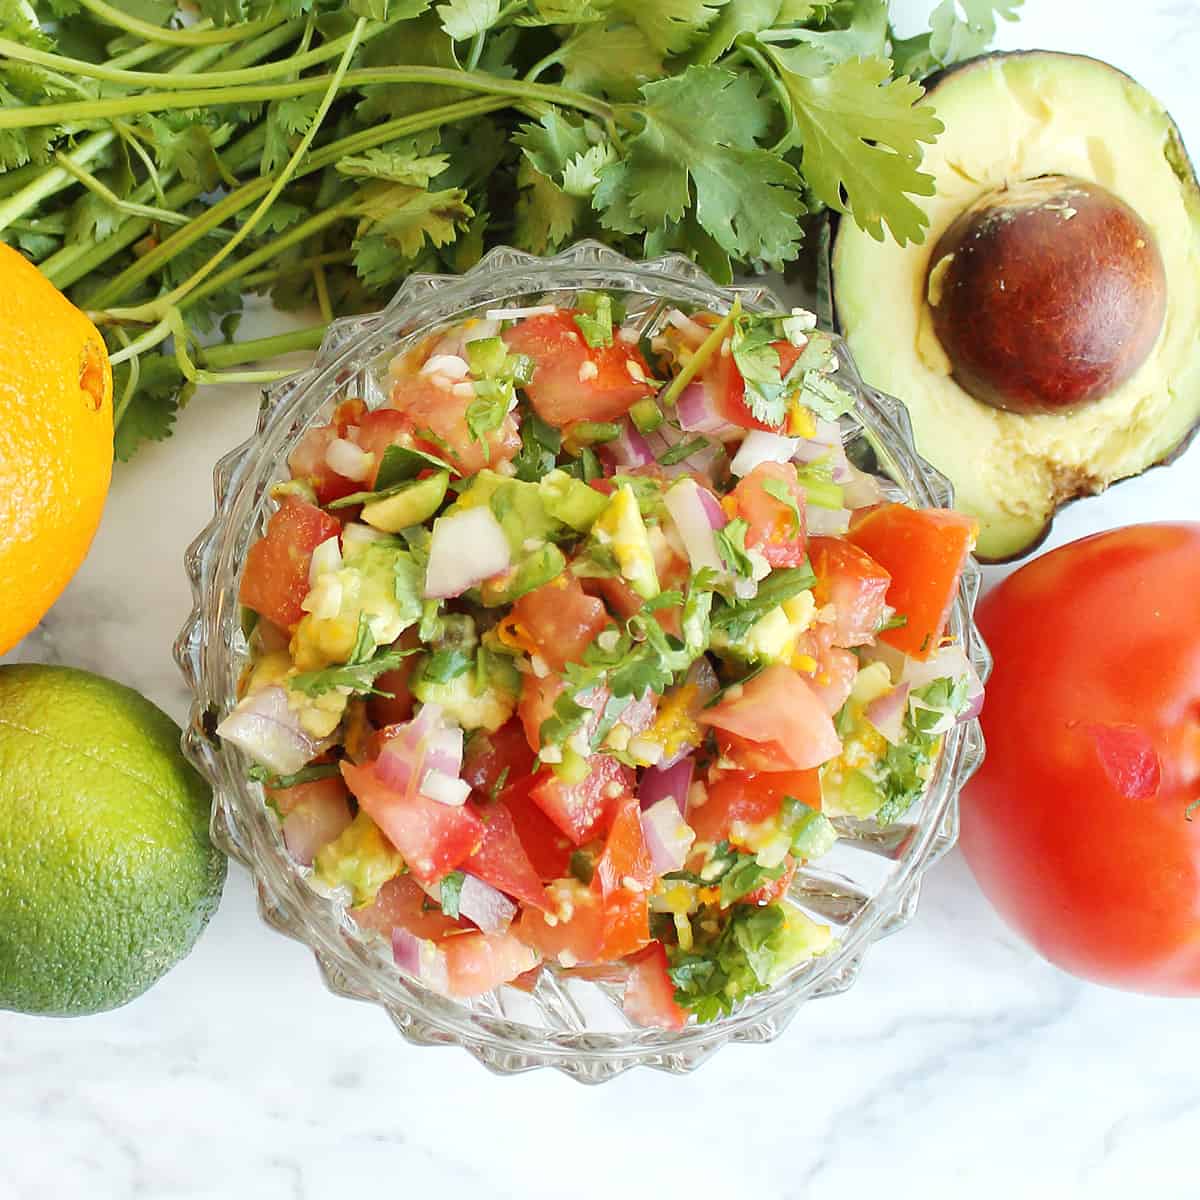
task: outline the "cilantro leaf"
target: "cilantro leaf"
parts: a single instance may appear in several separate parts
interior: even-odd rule
[[[577,30],[560,48],[557,59],[563,68],[563,86],[618,101],[634,101],[642,84],[662,78],[665,73],[663,58],[640,28],[634,24],[604,25],[589,25]]]
[[[178,409],[191,392],[174,358],[161,354],[147,354],[139,359],[131,398],[120,412],[114,433],[114,452],[117,460],[128,461],[144,441],[162,441],[170,436]],[[113,372],[113,395],[119,405],[132,377],[133,364],[128,362],[117,365]]]
[[[339,174],[353,178],[375,178],[421,188],[427,187],[431,179],[446,170],[449,160],[446,154],[418,155],[411,142],[392,148],[383,147],[369,150],[364,155],[344,157],[336,162],[335,169]]]
[[[615,0],[613,9],[640,29],[653,49],[664,56],[680,54],[690,48],[704,30],[714,19],[725,0]]]
[[[273,790],[281,790],[340,775],[340,769],[336,763],[325,763],[306,766],[299,771],[288,775],[275,775],[266,768],[258,764],[251,765],[247,772],[247,777],[253,781],[261,783],[266,787]]]
[[[934,178],[917,170],[922,156],[919,144],[933,142],[943,128],[931,105],[918,103],[924,93],[920,85],[903,78],[890,81],[890,61],[877,57],[849,60],[814,74],[813,56],[806,47],[784,48],[764,44],[762,48],[778,70],[780,81],[791,102],[792,138],[802,148],[804,177],[818,199],[837,212],[849,212],[863,229],[881,241],[885,223],[899,245],[922,241],[929,218],[909,195],[930,196],[934,190]]]
[[[453,242],[458,232],[475,213],[467,203],[463,188],[450,188],[436,192],[380,181],[363,188],[356,197],[355,209],[361,218],[355,243],[355,266],[363,280],[371,286],[383,286],[408,270],[408,260],[414,259],[426,246],[441,247]]]
[[[398,668],[406,657],[420,651],[396,649],[381,651],[365,662],[350,663],[298,674],[288,680],[288,688],[315,698],[335,689],[346,688],[352,693],[390,696],[390,693],[376,691],[373,685],[378,676],[388,671]]]
[[[435,8],[443,29],[450,38],[455,41],[468,40],[487,31],[496,23],[500,14],[500,0],[448,0]]]
[[[474,665],[475,657],[459,648],[436,650],[428,659],[422,669],[422,679],[433,683],[444,684],[463,674]]]
[[[906,39],[893,39],[896,74],[920,78],[938,69],[974,56],[984,51],[995,36],[998,18],[1015,22],[1023,0],[941,0],[931,12],[928,32]]]
[[[769,478],[763,481],[763,490],[788,508],[793,522],[790,536],[799,536],[803,526],[803,518],[796,500],[793,494],[783,481],[775,478]]]
[[[744,519],[738,518],[729,522],[722,528],[714,532],[717,547],[726,567],[732,574],[747,578],[752,578],[755,564],[749,557],[745,543],[745,537],[749,530],[749,524]]]
[[[641,87],[643,129],[628,142],[626,158],[603,168],[593,202],[607,228],[627,233],[653,229],[669,221],[680,221],[694,202],[698,222],[730,256],[778,264],[796,257],[802,235],[798,219],[804,208],[799,194],[800,176],[782,159],[759,147],[756,139],[766,134],[773,113],[753,77],[709,66],[690,66],[680,75]]]
[[[813,586],[817,579],[808,564],[802,567],[777,569],[760,582],[756,595],[752,598],[724,605],[712,615],[712,626],[723,630],[728,638],[735,641],[742,639],[759,619],[788,599]]]
[[[446,916],[456,919],[460,916],[460,905],[462,888],[465,881],[465,873],[461,870],[453,870],[443,877],[440,882],[440,902],[441,910]]]
[[[518,166],[517,181],[520,190],[517,198],[513,241],[520,247],[538,255],[552,253],[562,248],[572,237],[577,229],[591,215],[584,199],[569,194],[551,178],[534,169],[526,159]]]

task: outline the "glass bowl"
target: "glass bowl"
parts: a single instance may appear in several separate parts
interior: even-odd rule
[[[780,1034],[804,1002],[841,993],[854,983],[871,943],[906,926],[915,911],[923,875],[956,841],[958,791],[983,759],[983,740],[976,720],[958,725],[949,733],[925,798],[896,826],[838,820],[841,841],[828,855],[798,872],[790,898],[835,928],[837,942],[825,955],[799,966],[767,992],[748,998],[728,1017],[676,1031],[632,1027],[622,1015],[615,983],[562,977],[547,969],[531,993],[506,986],[475,1001],[441,997],[397,970],[381,937],[360,932],[337,899],[319,893],[285,851],[278,823],[265,806],[260,785],[247,779],[248,760],[212,732],[233,705],[248,649],[240,626],[239,582],[248,547],[263,529],[272,508],[269,488],[286,476],[286,458],[300,437],[342,400],[359,395],[373,408],[386,398],[381,380],[394,353],[441,326],[497,305],[530,303],[545,295],[561,303],[583,288],[623,292],[631,310],[652,321],[665,302],[726,311],[737,295],[749,311],[780,311],[784,304],[764,286],[718,287],[691,262],[676,255],[637,264],[595,242],[584,242],[553,258],[541,259],[501,247],[461,277],[412,275],[385,311],[332,324],[312,368],[265,392],[255,435],[220,460],[215,469],[216,515],[185,555],[195,604],[174,649],[194,695],[183,751],[214,787],[213,841],[248,868],[256,881],[260,914],[272,927],[312,947],[327,985],[336,993],[381,1004],[412,1043],[461,1045],[488,1067],[503,1074],[550,1066],[584,1082],[601,1082],[639,1064],[674,1073],[691,1072],[726,1042],[769,1042]],[[854,413],[842,420],[846,449],[854,463],[883,477],[887,493],[919,506],[950,506],[951,485],[915,453],[908,417],[901,403],[863,385],[844,347],[838,344],[840,381],[855,395]],[[990,658],[971,618],[980,578],[972,562],[965,572],[949,625],[983,678],[990,668]]]

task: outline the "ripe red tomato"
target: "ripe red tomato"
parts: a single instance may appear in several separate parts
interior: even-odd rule
[[[616,338],[608,347],[589,348],[571,314],[561,311],[527,317],[502,335],[513,351],[530,356],[535,362],[534,376],[525,391],[537,414],[548,423],[562,428],[576,421],[610,421],[622,417],[636,401],[654,394],[654,387],[647,382],[651,374],[639,350]]]
[[[654,941],[630,960],[630,972],[623,995],[623,1010],[628,1018],[639,1025],[675,1029],[683,1028],[687,1021],[688,1013],[674,1001],[675,987],[668,973],[668,963],[665,950],[661,942]]]
[[[289,457],[288,464],[292,477],[307,480],[312,484],[319,502],[323,505],[362,489],[363,485],[338,474],[328,464],[326,457],[330,445],[336,438],[346,438],[352,428],[358,425],[365,415],[365,406],[361,400],[350,400],[339,405],[330,424],[315,427],[304,434]]]
[[[292,496],[269,519],[266,534],[250,547],[240,587],[240,601],[282,629],[288,629],[300,621],[304,614],[301,604],[309,590],[308,577],[313,550],[327,539],[340,533],[341,523],[317,507]]]
[[[727,771],[709,786],[705,804],[689,809],[688,820],[696,835],[697,842],[714,844],[729,838],[734,823],[753,825],[767,821],[778,814],[785,796],[792,796],[814,809],[820,809],[821,797],[819,776],[816,770],[756,772]]]
[[[1052,962],[1085,978],[1127,989],[1164,994],[1200,995],[1200,820],[1189,821],[1188,807],[1200,798],[1200,524],[1137,525],[1085,538],[1035,560],[1011,575],[981,602],[977,621],[996,658],[982,716],[988,756],[963,796],[961,845],[978,882],[1000,912]]]
[[[481,821],[484,829],[480,846],[463,861],[462,868],[525,904],[540,908],[547,907],[545,892],[537,872],[520,840],[512,814],[502,799],[482,804],[471,804],[470,808]]]
[[[533,800],[553,823],[578,846],[607,831],[616,810],[618,798],[633,788],[633,771],[607,754],[598,753],[591,756],[589,774],[576,784],[565,784],[547,767],[536,776],[530,795]]]
[[[731,354],[719,354],[706,374],[716,387],[717,407],[723,417],[732,424],[747,428],[780,432],[786,422],[773,424],[762,422],[755,418],[745,400],[745,382]],[[771,343],[780,358],[780,377],[784,378],[794,365],[802,350],[783,340]]]

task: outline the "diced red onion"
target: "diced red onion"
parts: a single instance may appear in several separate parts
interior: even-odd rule
[[[441,724],[430,733],[426,749],[425,767],[456,777],[461,769],[463,757],[463,732],[460,727]],[[437,713],[440,721],[440,709]]]
[[[673,798],[664,798],[640,813],[643,836],[655,873],[659,875],[680,869],[686,860],[688,852],[695,839],[695,833],[686,823]]]
[[[318,851],[338,837],[353,822],[346,796],[333,792],[323,792],[301,804],[287,814],[282,823],[282,833],[288,853],[302,866],[311,866]]]
[[[681,428],[687,432],[711,435],[720,435],[734,432],[737,428],[719,412],[714,388],[704,381],[694,380],[683,389],[677,400],[676,412]]]
[[[460,807],[464,805],[470,793],[470,785],[456,775],[451,775],[439,770],[425,770],[419,789],[421,795],[438,803],[451,807]]]
[[[709,507],[704,502],[704,495],[713,498],[692,479],[686,477],[676,481],[664,494],[664,502],[687,553],[693,571],[709,568],[722,572],[724,563],[718,550],[714,533],[714,526]],[[721,511],[717,504],[717,513]]]
[[[904,739],[904,724],[910,687],[909,683],[901,683],[870,702],[865,707],[864,714],[868,720],[885,739],[893,745],[899,745]]]
[[[445,733],[446,739],[441,748],[441,761],[449,766],[453,761],[453,732],[444,725],[442,711],[437,704],[425,704],[412,720],[399,727],[386,740],[376,761],[376,769],[382,781],[394,790],[407,792],[426,766],[426,758],[436,739]],[[461,730],[458,734],[459,762],[450,772],[456,776],[461,765]]]
[[[480,505],[436,520],[433,527],[423,595],[427,598],[446,598],[460,595],[471,587],[508,568],[511,561],[510,547],[504,531],[488,506]]]
[[[814,505],[806,508],[806,526],[808,535],[821,536],[840,536],[848,532],[851,514],[848,508],[834,509],[827,509]]]
[[[604,444],[599,453],[612,468],[633,468],[649,465],[655,461],[655,456],[646,439],[627,419],[623,424],[621,435],[612,441]]]
[[[245,697],[216,729],[220,737],[240,749],[269,770],[280,775],[292,774],[299,771],[321,751],[323,742],[309,735],[300,724],[299,714],[290,708],[285,688],[273,685]]]
[[[706,488],[698,487],[699,498],[704,508],[710,524],[713,529],[723,529],[727,523],[728,519],[717,498]]]
[[[398,967],[435,991],[445,995],[448,991],[448,971],[444,953],[433,941],[419,937],[398,926],[392,930],[392,946],[394,959]]]
[[[676,805],[680,816],[685,815],[688,794],[694,774],[695,764],[689,746],[687,754],[668,767],[660,765],[649,768],[643,773],[638,790],[640,807],[646,811],[665,799],[673,801]]]
[[[465,873],[459,897],[459,914],[471,921],[483,932],[489,934],[500,933],[507,929],[518,911],[516,905],[500,891],[473,875]]]
[[[786,463],[792,459],[801,439],[783,436],[763,430],[751,430],[742,442],[729,467],[733,475],[743,477],[749,474],[759,465],[766,462]]]

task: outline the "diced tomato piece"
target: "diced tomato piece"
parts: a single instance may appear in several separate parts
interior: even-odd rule
[[[399,667],[378,676],[374,685],[376,690],[390,695],[371,695],[367,700],[367,716],[377,726],[386,726],[406,722],[413,716],[414,698],[409,687],[409,681],[420,660],[420,655],[413,654],[403,659]],[[412,626],[403,632],[395,644],[397,648],[411,650],[418,648],[420,643],[417,627]]]
[[[454,807],[431,800],[414,790],[409,794],[395,790],[381,781],[371,763],[359,766],[343,761],[341,770],[353,794],[404,858],[409,869],[420,882],[432,883],[460,865],[481,843],[485,829],[476,814],[466,807]]]
[[[977,519],[951,510],[911,508],[900,503],[885,503],[866,511],[853,525],[847,537],[880,564],[892,575],[886,602],[907,620],[905,625],[882,632],[879,639],[917,659],[927,659],[939,648],[964,566],[976,540],[979,528]]]
[[[484,826],[483,838],[477,850],[462,862],[463,869],[523,903],[547,909],[545,890],[537,872],[520,840],[512,814],[503,800],[470,805]]]
[[[584,593],[579,581],[567,571],[554,579],[519,598],[512,608],[512,618],[537,648],[539,653],[554,670],[561,671],[568,662],[581,662],[586,649],[609,622],[603,603]]]
[[[428,376],[408,375],[394,381],[390,406],[404,415],[418,447],[447,460],[464,475],[471,475],[486,467],[493,469],[515,457],[521,446],[518,424],[512,414],[506,415],[499,427],[486,433],[482,442],[473,435],[467,423],[467,410],[474,399],[473,395],[459,396],[434,384]]]
[[[708,786],[706,803],[689,809],[688,820],[696,835],[697,842],[714,844],[730,838],[735,824],[756,825],[778,816],[785,796],[790,796],[819,811],[821,804],[819,773],[815,770],[756,772],[734,771],[725,772]]]
[[[487,934],[476,932],[449,937],[442,945],[447,971],[448,990],[452,996],[467,997],[482,995],[528,971],[537,965],[538,956],[530,947],[509,933]]]
[[[264,788],[267,801],[283,816],[308,803],[333,798],[345,799],[348,794],[345,784],[338,774],[329,777],[295,785],[287,788]]]
[[[564,689],[564,683],[560,677],[553,675],[539,677],[531,673],[523,676],[521,696],[518,703],[517,715],[526,737],[528,745],[535,754],[540,748],[540,730],[542,723],[552,715],[554,702]]]
[[[798,868],[798,862],[788,854],[785,859],[783,872],[777,879],[764,881],[758,888],[744,896],[740,902],[764,907],[777,902],[785,896],[793,881]]]
[[[763,462],[739,482],[732,494],[738,514],[749,523],[745,545],[759,550],[773,567],[803,566],[806,556],[806,494],[798,481],[795,466],[790,463]],[[766,488],[769,481],[772,490],[784,489],[794,502],[795,509]]]
[[[418,937],[438,941],[472,927],[464,920],[449,917],[430,899],[412,875],[402,874],[384,883],[372,904],[350,910],[350,914],[359,926],[389,936],[394,928],[400,927]]]
[[[309,480],[320,504],[324,505],[363,488],[362,484],[338,474],[328,464],[326,458],[329,446],[336,438],[347,438],[352,428],[357,426],[364,416],[365,406],[361,400],[351,400],[339,405],[330,424],[318,426],[307,431],[301,438],[288,459],[289,470],[293,478]]]
[[[810,674],[805,672],[805,678],[827,712],[832,716],[836,715],[848,699],[859,669],[859,660],[852,651],[832,646],[817,658],[817,669]]]
[[[618,797],[632,790],[633,772],[610,755],[597,753],[591,757],[589,774],[578,784],[564,784],[548,768],[539,773],[531,792],[532,799],[559,829],[579,846],[606,831],[615,813]]]
[[[269,520],[266,532],[248,551],[240,588],[241,603],[254,610],[282,629],[291,629],[304,615],[301,604],[309,590],[308,578],[313,549],[328,539],[341,533],[341,523],[326,512],[294,496],[289,496]]]
[[[722,700],[699,714],[700,723],[717,729],[728,754],[744,769],[761,771],[800,770],[818,766],[841,753],[841,743],[830,715],[810,686],[791,667],[773,664],[741,686],[728,690]]]
[[[813,596],[819,605],[833,604],[836,612],[833,644],[844,648],[872,642],[883,621],[891,579],[890,573],[866,552],[844,538],[823,536],[810,539],[808,549],[811,566],[817,578]]]
[[[530,794],[536,779],[526,776],[504,789],[503,798],[513,820],[516,832],[539,878],[543,882],[563,877],[567,872],[574,847],[572,843],[533,800]]]
[[[661,942],[655,941],[629,960],[630,972],[624,991],[622,1007],[625,1014],[630,1020],[641,1026],[680,1029],[686,1025],[689,1013],[675,1002],[675,987],[668,973],[668,962],[665,949]]]
[[[461,774],[481,800],[492,799],[530,774],[535,755],[529,745],[520,721],[515,719],[508,722],[493,734],[480,729],[470,736],[466,744]]]
[[[601,854],[595,866],[594,879],[606,901],[631,881],[644,890],[650,890],[655,882],[655,875],[642,830],[639,803],[635,797],[629,796],[619,801]]]
[[[766,430],[778,432],[783,428],[785,420],[772,424],[763,422],[754,417],[745,399],[745,382],[731,355],[720,354],[706,372],[716,390],[717,407],[723,417],[731,423],[745,428]],[[792,368],[801,351],[789,342],[780,340],[772,343],[780,357],[780,377],[784,378]]]
[[[624,415],[634,403],[655,393],[646,362],[636,348],[617,338],[607,347],[589,348],[569,310],[527,317],[502,335],[513,351],[530,356],[535,364],[533,378],[525,390],[537,414],[549,424],[562,428],[576,421],[611,421]]]
[[[644,602],[625,580],[618,577],[606,578],[589,578],[581,581],[581,585],[586,593],[602,600],[615,616],[625,621],[639,612]]]
[[[556,906],[557,916],[552,926],[538,910],[524,909],[513,931],[515,935],[547,957],[569,966],[579,963],[611,961],[635,952],[649,941],[648,893],[621,888],[606,900],[595,883],[590,886],[564,878],[552,885],[550,890]]]

